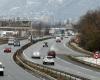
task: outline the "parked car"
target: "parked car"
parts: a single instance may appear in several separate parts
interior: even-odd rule
[[[40,54],[37,50],[36,52],[33,52],[32,58],[40,59],[41,57],[40,58]]]
[[[48,47],[48,43],[46,42],[44,42],[43,47]]]
[[[4,68],[2,64],[2,62],[0,62],[0,76],[4,76]]]
[[[43,59],[43,64],[46,65],[47,64],[54,65],[54,61],[52,57],[53,56],[45,56]]]
[[[11,48],[6,48],[5,47],[4,52],[10,53],[11,52]]]
[[[56,52],[52,50],[53,51],[49,51],[48,54],[48,56],[52,56],[54,59],[56,56]]]
[[[20,46],[20,41],[18,40],[14,40],[14,48],[16,46]]]

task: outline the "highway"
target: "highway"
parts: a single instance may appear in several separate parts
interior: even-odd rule
[[[2,62],[4,67],[5,67],[4,70],[4,76],[0,76],[0,80],[44,80],[38,77],[34,76],[20,67],[13,61],[13,56],[14,52],[22,46],[26,44],[27,43],[29,42],[27,40],[23,40],[22,42],[21,40],[21,46],[19,47],[15,46],[17,47],[13,47],[13,44],[12,46],[7,44],[0,45],[0,62]],[[3,50],[4,48],[8,48],[6,47],[11,47],[12,48],[12,52],[10,53],[4,53]]]
[[[65,45],[66,40],[68,42],[70,38],[67,38],[63,40],[64,41],[60,43],[56,43],[55,40],[56,39],[52,39],[46,40],[49,44],[49,45],[48,49],[47,47],[42,47],[44,41],[40,42],[37,43],[31,46],[24,51],[24,53],[23,53],[26,59],[35,63],[41,64],[42,66],[42,60],[40,59],[35,59],[31,58],[32,55],[34,51],[39,51],[41,55],[41,57],[43,57],[47,55],[47,53],[50,49],[54,49],[55,50],[57,54],[64,54],[68,55],[81,56],[87,56],[84,54],[82,54],[78,52],[76,52],[66,46]],[[60,70],[68,72],[74,74],[87,78],[91,79],[92,80],[100,80],[100,72],[94,70],[88,69],[84,67],[77,65],[74,64],[67,61],[65,61],[57,57],[58,58],[54,59],[55,61],[55,65],[53,66],[46,65],[46,66]]]

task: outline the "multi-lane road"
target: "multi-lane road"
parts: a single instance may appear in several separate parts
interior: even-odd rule
[[[68,38],[64,39],[61,43],[56,43],[55,39],[52,39],[46,40],[48,43],[49,47],[43,47],[43,42],[45,41],[39,42],[31,46],[24,51],[24,53],[23,53],[27,60],[29,60],[35,63],[37,63],[43,65],[42,60],[43,59],[35,59],[31,58],[34,51],[39,51],[41,55],[41,57],[43,57],[47,55],[47,53],[50,49],[54,49],[55,50],[57,54],[64,54],[68,55],[81,56],[85,56],[87,55],[77,52],[76,52],[72,50],[65,45],[66,41],[68,42],[70,38]],[[58,58],[53,59],[55,60],[55,65],[53,66],[46,65],[49,67],[64,71],[78,75],[83,77],[88,78],[92,80],[100,80],[100,72],[98,71],[92,70],[88,68],[82,67],[82,66],[71,63],[69,61],[65,61],[57,57]]]
[[[5,68],[4,69],[4,76],[0,76],[0,80],[43,80],[42,78],[38,76],[38,77],[33,75],[19,67],[13,60],[13,56],[14,52],[22,46],[26,44],[27,43],[29,42],[27,40],[23,40],[22,42],[21,40],[21,45],[20,47],[16,47],[8,45],[9,44],[4,44],[0,45],[0,62],[2,62]],[[26,59],[35,63],[37,63],[43,65],[42,58],[42,57],[46,56],[48,51],[51,50],[51,49],[56,51],[57,55],[60,54],[78,56],[85,56],[87,55],[77,52],[76,52],[71,49],[64,44],[70,40],[70,38],[67,38],[65,39],[60,43],[56,43],[55,39],[52,39],[46,40],[48,43],[49,47],[43,47],[43,42],[45,41],[40,41],[26,49],[23,53]],[[95,70],[90,69],[83,66],[78,65],[71,63],[68,61],[63,61],[65,60],[58,58],[60,57],[57,57],[53,60],[55,60],[55,64],[54,66],[46,65],[46,66],[56,69],[71,73],[75,74],[76,75],[82,76],[83,77],[88,78],[92,80],[100,80],[100,72]],[[35,59],[31,58],[33,53],[34,52],[36,51],[39,51],[41,55],[41,59]],[[5,53],[4,54],[3,49],[7,47],[11,47],[12,48],[12,52],[10,53]]]
[[[27,40],[23,40],[22,42],[21,40],[21,46],[19,47],[14,47],[7,44],[0,45],[0,62],[2,62],[4,67],[5,67],[4,70],[4,76],[0,76],[0,80],[43,80],[41,78],[34,76],[26,71],[24,70],[16,64],[13,60],[13,55],[16,50],[27,43],[29,42]],[[5,53],[4,54],[3,49],[7,47],[11,47],[12,48],[12,52],[10,53]]]

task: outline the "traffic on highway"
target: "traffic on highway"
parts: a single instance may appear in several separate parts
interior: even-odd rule
[[[35,41],[33,41],[28,38],[24,40],[18,40],[18,39],[13,37],[9,37],[7,44],[2,44],[0,47],[1,50],[0,63],[1,61],[0,65],[1,65],[0,73],[2,77],[0,77],[0,80],[5,80],[3,79],[12,80],[16,80],[20,79],[22,80],[27,79],[31,80],[32,79],[37,80],[44,79],[38,76],[38,77],[35,75],[33,75],[29,72],[27,72],[27,71],[23,69],[14,62],[13,57],[14,53],[24,45],[28,43],[32,42],[32,45],[25,49],[22,54],[25,58],[27,60],[33,63],[34,63],[45,66],[49,68],[51,68],[66,72],[67,72],[74,75],[80,76],[87,79],[95,80],[99,80],[100,73],[98,73],[100,72],[94,69],[92,70],[83,66],[80,66],[80,64],[76,64],[59,57],[59,55],[73,56],[77,56],[84,57],[89,55],[82,53],[72,50],[69,46],[68,48],[68,43],[72,38],[74,36],[62,37],[58,36],[56,37],[51,37],[51,38],[46,40],[40,41],[33,43]],[[37,38],[39,39],[34,39],[36,40],[41,39],[43,38]],[[25,77],[20,77],[23,76],[24,76],[25,74]]]
[[[21,40],[20,42],[20,46],[13,47],[15,46],[13,45],[9,45],[9,40],[7,44],[4,44],[0,45],[0,51],[1,49],[0,54],[0,80],[40,80],[43,78],[34,76],[25,70],[20,67],[14,62],[13,57],[13,56],[16,51],[17,50],[22,46],[29,42],[28,40]]]
[[[0,80],[100,80],[100,7],[100,0],[0,0]]]
[[[69,38],[64,38],[64,40],[60,40],[62,41],[60,43],[56,42],[56,39],[52,39],[40,42],[37,43],[31,46],[25,50],[24,50],[23,54],[27,60],[32,61],[30,62],[37,63],[43,65],[45,65],[51,68],[53,68],[67,72],[74,74],[76,74],[83,77],[88,78],[92,80],[92,79],[95,80],[99,80],[99,75],[100,75],[99,71],[92,70],[88,68],[80,66],[81,65],[77,65],[73,63],[68,62],[70,61],[65,61],[64,59],[60,59],[59,57],[56,56],[60,54],[60,55],[64,55],[66,54],[66,55],[81,56],[86,56],[88,55],[84,54],[71,50],[69,47],[65,46],[66,42],[64,41],[68,41],[70,40],[70,36]],[[45,42],[48,42],[48,46],[50,47],[43,47],[43,46]],[[34,57],[35,58],[30,58],[34,55],[32,54],[36,51],[38,51],[38,55],[37,52]],[[50,56],[50,53],[48,56],[48,54],[52,49],[53,53],[52,52]],[[36,57],[39,57],[39,59],[36,59]]]

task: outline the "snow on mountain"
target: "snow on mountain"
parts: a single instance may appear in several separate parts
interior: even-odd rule
[[[13,16],[18,17],[16,16],[28,17],[38,19],[40,19],[44,17],[44,19],[50,19],[51,16],[51,20],[55,18],[57,19],[55,20],[63,20],[71,18],[74,19],[78,18],[83,15],[89,10],[93,10],[98,8],[100,5],[100,0],[0,0],[0,16]]]

